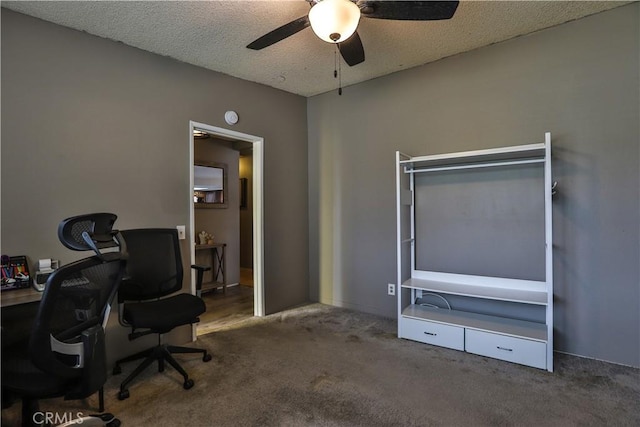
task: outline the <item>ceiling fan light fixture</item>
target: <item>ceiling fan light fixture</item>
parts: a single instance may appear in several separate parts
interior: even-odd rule
[[[322,0],[315,4],[311,9],[308,16],[311,27],[317,36],[323,40],[330,43],[339,43],[348,39],[356,31],[360,17],[360,10],[356,4],[349,0]]]

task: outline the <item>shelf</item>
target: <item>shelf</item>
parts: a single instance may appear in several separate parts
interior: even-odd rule
[[[397,285],[399,289],[397,301],[399,337],[456,349],[534,367],[553,371],[553,266],[551,132],[545,132],[544,142],[522,145],[413,157],[396,151],[396,199]],[[544,198],[544,235],[545,251],[544,274],[533,276],[536,280],[530,280],[419,270],[416,264],[418,243],[430,234],[416,227],[416,219],[427,220],[429,215],[422,215],[425,203],[415,203],[415,191],[428,184],[430,176],[457,170],[455,177],[465,178],[459,185],[471,184],[484,177],[479,171],[496,167],[504,176],[491,177],[508,183],[512,177],[527,176],[530,171],[543,172],[542,187]],[[464,298],[467,311],[453,310],[417,304],[426,292],[448,297],[455,308],[463,308],[455,304]],[[520,320],[513,308],[525,308],[536,313],[535,321]],[[488,274],[504,274],[504,270],[498,267]],[[486,191],[478,193],[477,197],[488,197]],[[446,223],[451,227],[459,225],[453,220]],[[515,307],[513,303],[530,305]],[[469,186],[464,189],[472,191],[475,187]],[[493,301],[506,303],[495,305]]]
[[[432,171],[479,167],[508,164],[543,162],[545,157],[546,147],[544,143],[523,145],[453,153],[422,156],[413,157],[408,160],[399,161],[400,166],[405,166],[405,172]]]
[[[548,301],[547,287],[545,282],[515,279],[445,273],[422,271],[414,271],[413,277],[402,283],[402,288],[406,288],[464,296],[539,305],[547,305]]]
[[[547,326],[544,324],[520,320],[480,314],[455,310],[437,309],[415,305],[410,305],[401,312],[403,317],[429,321],[458,326],[470,329],[495,333],[521,338],[531,339],[536,341],[547,342]]]

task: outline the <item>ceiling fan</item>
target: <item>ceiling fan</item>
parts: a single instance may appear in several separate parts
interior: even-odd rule
[[[432,20],[444,20],[452,18],[460,1],[423,1],[367,0],[304,0],[310,3],[311,8],[309,14],[288,23],[266,34],[249,44],[247,48],[255,50],[260,50],[283,40],[310,26],[319,38],[325,41],[336,44],[347,65],[353,66],[363,62],[365,58],[364,49],[357,30],[360,17],[380,19],[421,21]]]

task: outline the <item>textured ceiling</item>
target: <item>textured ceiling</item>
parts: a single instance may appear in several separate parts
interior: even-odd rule
[[[334,77],[335,47],[321,40],[308,28],[281,42],[259,51],[248,50],[245,45],[277,27],[308,13],[309,5],[305,0],[285,1],[246,0],[242,1],[58,1],[2,1],[3,7],[59,24],[202,67],[305,96],[311,96],[338,88]],[[630,2],[594,1],[461,1],[456,13],[452,20],[419,22],[382,20],[362,18],[358,28],[366,53],[366,62],[351,67],[341,62],[343,87],[546,28],[619,6]]]

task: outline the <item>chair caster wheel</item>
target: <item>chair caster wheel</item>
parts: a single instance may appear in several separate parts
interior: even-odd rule
[[[119,365],[115,365],[112,372],[113,375],[117,375],[121,373],[122,371],[121,367]]]
[[[130,397],[130,394],[128,390],[121,390],[118,394],[118,399],[120,400],[124,400]]]
[[[189,379],[184,382],[183,387],[186,391],[194,386],[194,381],[191,379]]]
[[[106,427],[118,427],[122,426],[120,420],[114,417],[113,414],[107,413],[101,413],[103,414],[96,415],[92,415],[91,414],[90,419],[92,419],[96,418],[102,421]],[[90,422],[89,421],[88,425],[97,425],[97,424]],[[80,424],[80,422],[77,423]]]
[[[212,356],[208,353],[204,355],[202,360],[204,361],[202,362],[209,362],[212,358]]]

